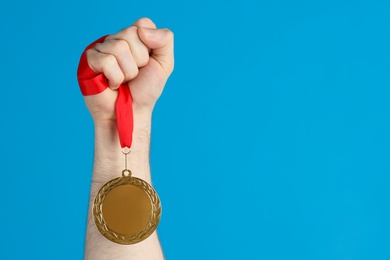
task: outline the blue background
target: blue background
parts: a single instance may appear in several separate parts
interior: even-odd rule
[[[389,1],[337,0],[199,1],[53,1],[5,1],[0,7],[1,47],[0,141],[1,213],[0,259],[79,259],[83,257],[85,228],[93,154],[93,125],[80,93],[75,75],[80,55],[85,46],[100,36],[118,31],[144,16],[150,17],[160,27],[169,27],[175,34],[176,67],[154,111],[151,161],[154,184],[163,202],[163,214],[158,233],[167,259],[355,259],[390,259],[389,159],[390,153],[390,73]]]

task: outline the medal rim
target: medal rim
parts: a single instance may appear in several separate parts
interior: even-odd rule
[[[101,234],[111,241],[119,244],[128,245],[137,243],[142,241],[151,235],[155,230],[160,220],[161,214],[161,205],[160,200],[155,190],[150,184],[143,180],[136,177],[128,176],[123,176],[114,179],[105,184],[99,191],[96,196],[94,201],[93,210],[93,214],[95,223],[97,227]],[[145,227],[136,233],[130,234],[122,234],[115,231],[109,228],[106,223],[103,216],[102,210],[102,206],[105,198],[108,193],[113,189],[123,185],[133,185],[137,187],[142,189],[149,197],[152,208],[151,217]]]

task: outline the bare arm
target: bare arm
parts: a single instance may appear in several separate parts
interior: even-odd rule
[[[117,129],[115,124],[101,125],[95,127],[95,154],[93,176],[91,187],[91,192],[86,239],[85,259],[163,259],[162,251],[157,236],[156,232],[142,242],[132,245],[122,245],[114,243],[110,241],[100,234],[95,225],[92,215],[92,204],[96,194],[103,185],[110,180],[119,177],[124,167],[123,155],[121,152],[117,134]],[[129,166],[133,172],[133,176],[138,177],[150,183],[149,154],[149,149],[151,122],[151,115],[146,113],[142,115],[135,116],[134,121],[137,126],[134,130],[134,137],[132,151],[129,157]]]
[[[124,167],[124,157],[119,142],[115,113],[115,102],[117,95],[117,89],[122,82],[128,82],[133,99],[134,127],[132,149],[127,161],[133,176],[141,178],[151,184],[149,157],[151,126],[151,121],[153,108],[163,89],[166,81],[173,69],[173,35],[169,30],[156,28],[152,21],[144,18],[137,21],[134,25],[108,37],[104,42],[87,52],[88,63],[91,68],[97,72],[102,73],[108,78],[109,88],[97,95],[84,97],[86,104],[94,120],[95,132],[95,149],[94,162],[87,227],[85,253],[85,259],[145,259],[156,260],[164,258],[156,231],[144,241],[131,245],[121,245],[110,241],[100,234],[94,222],[92,214],[92,204],[95,197],[100,188],[111,179],[119,177]],[[139,28],[153,28],[148,30]]]

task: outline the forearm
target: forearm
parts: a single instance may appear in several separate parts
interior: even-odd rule
[[[163,256],[156,232],[144,241],[131,245],[122,245],[114,243],[110,241],[100,234],[95,225],[92,214],[92,206],[94,198],[101,187],[110,180],[121,176],[121,173],[124,168],[124,156],[120,147],[117,129],[116,122],[112,121],[111,122],[95,123],[95,149],[93,175],[92,179],[86,239],[85,259],[159,259],[163,259]],[[151,183],[149,159],[151,124],[151,112],[138,112],[134,110],[134,121],[133,142],[131,152],[128,157],[128,168],[132,171],[132,175]]]

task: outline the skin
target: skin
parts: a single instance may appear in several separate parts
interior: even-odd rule
[[[109,88],[99,94],[85,97],[85,102],[94,120],[95,138],[94,164],[91,188],[86,237],[85,259],[146,259],[151,260],[164,258],[158,237],[156,232],[142,242],[132,245],[119,245],[108,240],[100,234],[95,225],[92,214],[92,203],[99,189],[107,182],[114,178],[119,177],[124,165],[124,158],[119,142],[115,113],[115,102],[118,95],[117,90],[120,84],[127,82],[133,98],[133,111],[134,119],[133,142],[128,160],[128,164],[134,176],[151,183],[149,156],[152,112],[156,102],[160,96],[168,79],[174,68],[173,41],[173,33],[167,29],[157,29],[155,24],[149,18],[143,18],[136,21],[133,25],[107,37],[103,43],[97,44],[91,49],[87,51],[87,60],[91,69],[98,73],[103,73],[108,80]]]

